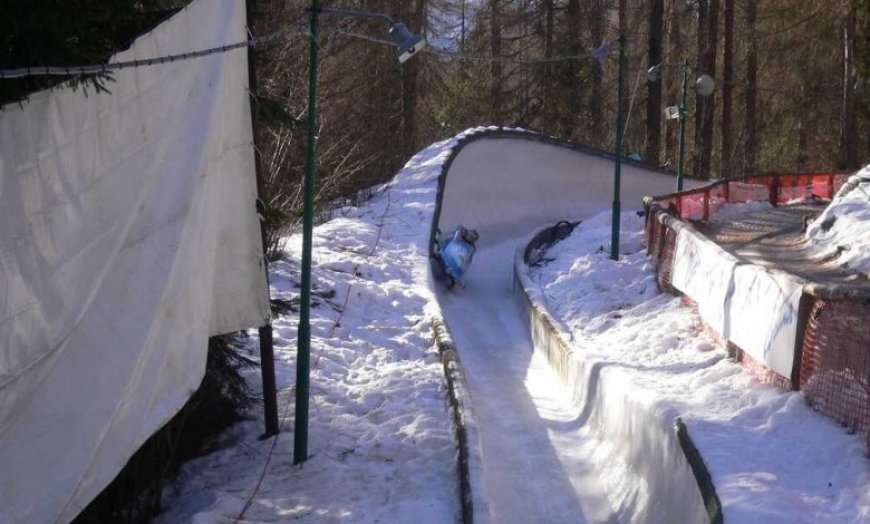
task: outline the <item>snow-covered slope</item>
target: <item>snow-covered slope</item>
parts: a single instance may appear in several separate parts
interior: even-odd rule
[[[456,341],[469,384],[480,429],[488,513],[478,505],[483,521],[577,521],[640,522],[641,508],[664,501],[651,499],[632,462],[620,457],[607,436],[591,432],[552,370],[535,354],[510,298],[512,252],[533,228],[561,217],[579,218],[610,205],[608,160],[540,141],[533,149],[519,135],[470,142],[455,158],[452,152],[479,129],[423,150],[364,206],[345,209],[315,230],[311,429],[311,459],[302,466],[292,466],[292,385],[295,375],[296,315],[291,313],[275,321],[283,431],[278,437],[260,442],[261,415],[230,430],[215,446],[216,451],[187,465],[165,497],[170,508],[157,522],[290,521],[313,522],[451,522],[461,518],[455,452],[441,366],[430,335],[432,319],[444,315]],[[622,250],[633,253],[615,267],[596,251],[610,239],[603,218],[589,221],[598,230],[583,242],[581,258],[562,267],[571,296],[566,305],[593,304],[592,310],[563,310],[564,319],[576,316],[595,338],[602,359],[622,356],[634,358],[620,367],[638,372],[638,383],[626,382],[625,389],[648,394],[650,409],[686,418],[716,477],[722,499],[745,513],[731,513],[740,522],[741,515],[764,516],[769,508],[791,504],[804,510],[788,513],[799,522],[829,516],[842,521],[867,515],[870,502],[857,479],[864,475],[860,444],[829,424],[795,449],[788,436],[819,419],[792,396],[752,385],[749,378],[715,352],[711,342],[697,335],[693,317],[672,298],[659,295],[641,252],[636,220],[626,213]],[[459,222],[482,231],[481,248],[464,290],[436,296],[429,275],[428,248],[433,217],[446,229]],[[272,266],[272,297],[291,300],[296,297],[300,238],[290,237],[285,261]],[[672,183],[666,176],[628,168],[624,206],[631,209],[632,193],[666,192]],[[439,176],[449,160],[455,160],[443,187],[442,209],[437,207]],[[799,476],[820,464],[837,465],[829,476]],[[633,177],[641,184],[660,178],[661,190],[631,186]],[[732,428],[744,438],[739,447],[726,439]],[[790,452],[794,468],[774,468]],[[708,405],[738,406],[703,415]],[[757,467],[738,471],[726,469],[732,462]],[[509,185],[520,175],[532,177],[516,187]],[[639,361],[658,367],[645,375]],[[569,184],[548,187],[568,175]],[[674,491],[673,502],[687,495]],[[686,397],[666,396],[688,390]]]
[[[437,524],[459,520],[460,509],[453,437],[439,357],[432,340],[430,320],[438,308],[428,281],[428,239],[440,168],[457,139],[437,143],[417,154],[391,183],[379,189],[373,198],[360,207],[341,209],[334,218],[315,228],[313,280],[311,406],[309,460],[301,466],[292,465],[293,435],[293,385],[295,378],[297,315],[293,312],[275,319],[274,328],[282,431],[277,437],[260,442],[262,416],[258,409],[251,413],[252,419],[230,429],[215,444],[216,451],[187,464],[166,494],[167,512],[155,520],[160,523],[253,521],[258,522],[408,522]],[[284,260],[271,266],[272,297],[291,301],[298,298],[298,265],[302,240],[298,235],[290,238]],[[257,371],[248,375],[255,392],[260,389]],[[257,341],[252,339],[249,349],[254,355]]]
[[[863,439],[845,433],[839,425],[808,407],[800,394],[757,384],[700,330],[697,314],[675,298],[658,292],[654,273],[640,244],[643,224],[639,218],[623,216],[626,257],[615,263],[607,255],[610,227],[609,214],[603,213],[581,224],[570,237],[550,249],[545,256],[553,262],[531,271],[555,316],[564,321],[587,361],[601,363],[601,382],[624,383],[634,397],[667,420],[679,416],[686,422],[713,478],[728,523],[788,522],[867,522],[870,518],[870,463],[864,455]],[[605,396],[619,393],[604,391]]]
[[[281,412],[285,414],[282,432],[276,439],[259,442],[260,417],[234,427],[216,445],[217,451],[187,465],[177,483],[166,492],[170,509],[158,522],[212,522],[240,517],[259,521],[278,520],[372,522],[447,522],[458,518],[460,510],[453,441],[439,364],[430,336],[430,320],[441,313],[429,282],[428,245],[442,165],[480,128],[432,146],[415,156],[390,184],[360,208],[346,209],[315,229],[314,284],[318,307],[313,308],[311,459],[301,467],[292,466],[292,386],[295,364],[296,317],[292,313],[275,321]],[[484,155],[459,153],[446,189],[459,192],[442,200],[445,220],[464,220],[459,211],[479,212],[471,225],[485,233],[483,244],[496,242],[493,223],[521,210],[515,197],[527,198],[532,218],[518,222],[513,242],[520,242],[521,234],[573,206],[603,205],[610,181],[607,160],[543,142],[539,135],[515,135],[468,143]],[[547,515],[550,508],[585,508],[570,516],[614,514],[605,498],[581,487],[596,485],[597,470],[587,468],[585,478],[569,464],[581,464],[580,455],[598,455],[598,446],[574,447],[570,431],[554,441],[544,438],[538,451],[527,449],[530,472],[557,446],[573,460],[565,465],[558,460],[550,464],[570,473],[564,496],[524,489],[543,480],[521,475],[516,483],[507,482],[486,498],[511,499],[533,515]],[[524,173],[538,182],[528,187],[557,196],[562,203],[541,215],[534,207],[543,207],[530,190],[518,193],[509,183],[515,148],[527,148],[526,139],[536,141],[531,153],[540,163]],[[272,266],[272,297],[292,300],[297,295],[296,270],[300,238],[293,236],[288,245],[287,260]],[[571,406],[549,378],[525,388],[522,379],[506,399],[525,394],[545,402],[532,409],[560,410],[566,424],[572,418]],[[497,283],[504,295],[505,321],[519,327],[509,298],[512,246],[507,247]],[[629,180],[644,184],[649,174],[664,191],[674,183],[667,176],[627,167],[628,194],[647,192]],[[545,419],[537,418],[537,427],[514,426],[512,434],[489,433],[506,444],[524,442],[516,432],[547,433]],[[533,355],[521,328],[512,358],[522,363]],[[571,193],[546,184],[562,175],[565,169],[574,179]],[[503,397],[505,392],[476,385],[480,401]],[[487,466],[498,475],[500,458],[490,449]],[[494,340],[503,335],[495,325],[477,325]],[[483,168],[491,162],[501,167],[494,182]],[[595,176],[595,196],[584,198],[583,188]],[[552,373],[540,361],[530,372],[542,377]],[[488,206],[481,209],[477,194],[482,189],[488,192]],[[471,291],[455,301],[475,308]],[[478,519],[486,520],[486,504],[477,504]],[[497,206],[499,193],[514,197],[500,201],[507,206]],[[493,515],[510,515],[505,505]],[[515,409],[507,399],[504,410]],[[591,160],[597,167],[583,170]],[[255,373],[250,380],[258,387]]]
[[[849,179],[846,185],[825,210],[809,227],[807,231],[808,241],[819,249],[828,252],[842,251],[836,262],[844,267],[870,277],[870,227],[866,226],[870,223],[870,166],[867,166]]]

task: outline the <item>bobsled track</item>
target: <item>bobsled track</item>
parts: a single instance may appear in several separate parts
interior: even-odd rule
[[[697,482],[673,432],[668,430],[672,421],[639,428],[646,434],[626,439],[622,422],[601,412],[606,411],[596,383],[585,384],[586,393],[578,395],[564,385],[539,348],[535,348],[529,333],[530,318],[517,307],[512,291],[515,252],[529,241],[533,230],[563,220],[578,221],[609,208],[613,199],[613,158],[529,133],[500,130],[470,136],[459,143],[443,167],[433,227],[446,231],[459,224],[477,229],[481,235],[475,260],[466,277],[467,288],[452,291],[436,286],[444,319],[456,347],[469,391],[476,430],[468,437],[475,521],[511,522],[700,522],[708,518]],[[676,183],[673,175],[631,162],[622,166],[622,211],[642,209],[642,196],[672,192]],[[632,422],[649,422],[655,414],[640,414]],[[650,455],[640,467],[634,459],[639,452]],[[655,444],[644,451],[637,449],[641,442]],[[609,399],[605,408],[613,408],[615,400]],[[689,188],[701,183],[688,181]]]

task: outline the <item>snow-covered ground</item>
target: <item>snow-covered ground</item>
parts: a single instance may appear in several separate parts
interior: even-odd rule
[[[297,314],[277,317],[274,327],[282,431],[277,437],[259,441],[263,428],[261,409],[252,409],[251,420],[233,426],[215,444],[216,451],[185,465],[177,481],[164,493],[167,511],[156,519],[157,523],[251,521],[444,523],[457,521],[460,511],[454,442],[441,364],[432,340],[429,305],[435,304],[428,282],[427,243],[437,188],[436,178],[454,140],[433,145],[413,158],[394,181],[361,207],[340,210],[332,220],[315,227],[312,324],[310,459],[301,466],[292,465],[293,423]],[[297,235],[289,239],[285,260],[271,265],[272,298],[289,300],[298,297],[298,264],[302,241]],[[254,392],[260,389],[258,371],[250,371],[249,378]],[[254,354],[257,346],[253,330],[248,350]]]
[[[155,522],[456,522],[460,515],[456,452],[441,365],[431,337],[431,321],[442,308],[456,338],[479,420],[486,492],[494,522],[626,521],[633,505],[647,496],[631,465],[620,461],[607,437],[589,432],[556,375],[541,357],[532,353],[528,336],[510,298],[510,260],[520,238],[480,251],[465,289],[436,297],[429,282],[427,245],[441,166],[461,136],[431,146],[414,157],[395,179],[361,207],[344,209],[315,229],[310,442],[310,459],[300,467],[292,464],[293,391],[296,345],[296,313],[274,320],[282,433],[261,442],[262,416],[260,408],[217,439],[211,453],[188,463],[165,493],[166,510]],[[572,236],[547,253],[556,259],[535,273],[553,308],[603,365],[601,374],[620,373],[629,379],[631,391],[664,418],[683,416],[712,473],[729,522],[858,522],[870,519],[870,472],[861,441],[806,407],[800,395],[757,385],[699,332],[695,315],[676,299],[659,293],[641,246],[641,219],[629,212],[623,215],[623,258],[615,263],[607,258],[610,229],[606,214],[585,221]],[[272,298],[291,300],[298,296],[299,236],[289,238],[285,259],[271,266]],[[259,390],[259,371],[248,372],[253,390]],[[256,354],[256,332],[250,332],[249,351]]]
[[[607,211],[581,224],[567,239],[551,248],[545,256],[553,261],[532,271],[532,277],[538,282],[554,315],[564,321],[584,351],[584,358],[605,364],[602,374],[619,374],[629,380],[633,393],[664,418],[682,417],[706,462],[723,505],[726,523],[786,522],[867,522],[870,518],[870,462],[865,455],[864,442],[807,406],[801,394],[755,383],[701,331],[696,314],[676,298],[658,292],[653,271],[641,246],[643,221],[634,214],[622,214],[624,256],[617,262],[609,259],[610,220]]]
[[[807,231],[807,238],[811,244],[817,245],[819,249],[830,251],[837,249],[843,250],[836,262],[844,267],[870,277],[870,204],[870,166],[867,166],[851,178],[849,182],[854,182],[858,185],[844,195],[838,195],[817,220],[810,225]]]

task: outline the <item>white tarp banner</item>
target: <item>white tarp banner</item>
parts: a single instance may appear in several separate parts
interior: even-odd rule
[[[112,94],[63,89],[38,94],[22,105],[9,105],[0,112],[0,522],[68,522],[111,481],[137,448],[179,410],[199,384],[204,372],[208,336],[263,324],[268,317],[268,300],[255,204],[256,191],[245,49],[198,59],[121,71],[107,85]],[[198,0],[112,59],[118,61],[160,56],[222,45],[246,39],[244,3],[237,0]]]
[[[751,264],[741,264],[735,257],[712,242],[701,238],[695,233],[686,229],[680,229],[677,236],[672,274],[672,284],[696,302],[702,319],[713,329],[742,349],[754,359],[786,378],[790,378],[794,361],[799,303],[802,295],[803,283],[800,279],[778,272],[772,272]]]

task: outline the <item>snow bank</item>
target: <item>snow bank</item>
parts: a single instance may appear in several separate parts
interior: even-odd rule
[[[310,459],[301,466],[292,465],[292,422],[298,316],[292,312],[273,321],[283,431],[271,440],[259,441],[262,415],[256,411],[250,420],[235,426],[215,443],[216,451],[185,465],[178,479],[165,493],[168,510],[156,522],[217,522],[243,517],[245,521],[358,522],[410,522],[439,524],[459,520],[463,510],[457,473],[457,447],[441,358],[433,339],[433,324],[440,323],[440,312],[429,281],[428,254],[429,232],[441,168],[458,141],[481,130],[472,130],[453,139],[434,144],[413,157],[392,182],[379,189],[371,200],[356,208],[344,208],[314,230],[311,384]],[[301,236],[289,237],[284,260],[270,266],[272,299],[297,300]],[[476,471],[481,467],[472,417],[460,378],[452,374],[461,412],[459,417],[467,426],[467,455],[472,503],[484,523],[486,512]],[[252,372],[248,378],[255,391],[259,389],[259,374]],[[254,355],[256,331],[251,332],[250,352]]]
[[[630,454],[632,438],[653,434],[660,447],[649,447],[637,456],[639,472],[658,464],[651,450],[661,454],[663,440],[659,440],[675,417],[683,418],[713,478],[727,523],[788,522],[866,522],[870,517],[870,468],[861,439],[843,433],[838,425],[807,407],[801,394],[755,383],[701,332],[696,314],[673,297],[657,293],[654,273],[641,249],[627,254],[617,262],[610,260],[605,240],[610,226],[606,212],[580,225],[569,238],[547,251],[552,263],[531,270],[528,277],[535,285],[530,290],[565,327],[573,351],[571,364],[581,373],[579,401],[598,394],[616,414],[603,410],[601,428],[621,421],[624,427],[615,435]],[[623,235],[636,239],[643,224],[629,216],[623,216]],[[641,409],[653,418],[639,428],[634,422],[642,420]]]
[[[630,262],[609,264],[610,219],[608,213],[601,213],[578,226],[586,233],[584,247],[598,255],[578,258],[566,256],[565,247],[571,244],[570,237],[547,250],[544,265],[530,269],[525,262],[525,247],[518,248],[515,259],[515,295],[528,319],[535,349],[545,353],[571,391],[582,421],[602,440],[610,443],[611,464],[622,463],[627,469],[603,467],[600,473],[603,481],[613,486],[612,502],[626,522],[708,522],[718,511],[717,501],[711,496],[709,514],[691,466],[680,444],[675,425],[677,415],[653,395],[638,394],[636,385],[622,368],[633,364],[598,357],[592,341],[575,337],[561,315],[553,318],[549,304],[582,303],[586,314],[580,321],[596,332],[605,332],[619,311],[657,295],[654,273],[639,279]],[[642,238],[642,220],[634,213],[623,213],[621,220],[626,227],[621,249],[630,252],[640,251]],[[539,285],[542,272],[554,279],[549,293]]]
[[[821,251],[830,253],[841,252],[837,261],[845,269],[864,274],[865,277],[870,277],[870,230],[867,226],[870,221],[870,167],[869,165],[851,177],[824,212],[809,226],[806,234],[808,242]]]

